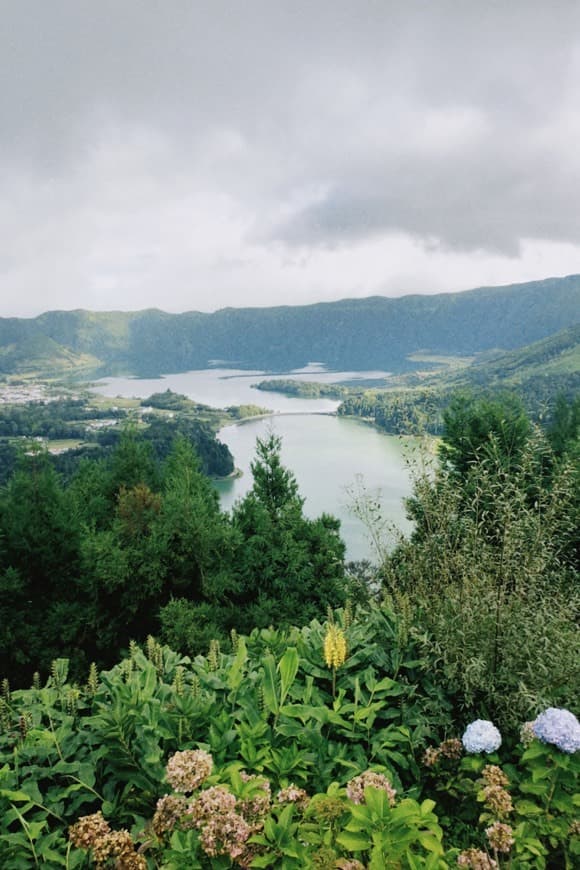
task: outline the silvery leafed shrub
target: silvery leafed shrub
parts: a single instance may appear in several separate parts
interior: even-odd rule
[[[532,724],[532,728],[535,736],[545,743],[553,744],[563,752],[570,754],[580,750],[580,724],[576,716],[566,709],[550,707],[540,714]]]
[[[467,753],[474,754],[483,752],[487,753],[491,753],[497,750],[501,745],[502,740],[500,732],[491,721],[478,719],[468,725],[462,738],[463,745]]]

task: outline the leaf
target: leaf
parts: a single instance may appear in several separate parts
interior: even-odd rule
[[[267,654],[262,661],[264,673],[263,689],[264,691],[264,703],[267,709],[276,715],[278,715],[280,708],[278,697],[278,680],[275,660],[272,654]]]
[[[516,802],[515,807],[516,811],[521,815],[527,816],[534,815],[538,815],[543,813],[543,809],[536,804],[531,801],[525,800],[521,800]]]
[[[421,832],[418,836],[418,840],[423,847],[428,851],[438,854],[441,854],[443,850],[440,842],[437,837],[430,833],[426,832]]]
[[[523,754],[521,760],[522,762],[526,762],[546,755],[547,751],[546,747],[540,741],[535,741]]]
[[[342,831],[336,838],[337,842],[346,849],[350,851],[364,851],[371,845],[371,841],[366,834],[346,831]]]
[[[281,659],[278,667],[280,674],[280,706],[284,704],[287,695],[296,677],[299,665],[299,656],[296,647],[288,647]]]
[[[3,797],[10,801],[19,802],[29,802],[34,803],[34,800],[25,792],[21,790],[15,791],[10,790],[0,789],[0,797]]]

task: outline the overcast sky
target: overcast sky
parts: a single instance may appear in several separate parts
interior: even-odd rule
[[[32,315],[55,308],[211,310],[226,306],[295,304],[349,297],[455,290],[580,272],[580,1],[567,0],[201,0],[0,0],[0,315]]]

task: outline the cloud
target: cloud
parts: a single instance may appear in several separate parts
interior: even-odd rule
[[[575,194],[579,188],[580,5],[563,0],[550,4],[532,0],[415,3],[332,0],[288,3],[171,0],[168,5],[130,0],[58,0],[7,2],[1,4],[0,61],[0,313],[32,313],[52,307],[211,309],[223,305],[287,303],[377,292],[429,292],[580,270],[580,221]]]

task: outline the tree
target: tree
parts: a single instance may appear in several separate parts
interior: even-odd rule
[[[5,646],[0,651],[4,671],[9,670],[14,677],[27,674],[42,662],[48,665],[52,657],[59,655],[64,637],[68,640],[76,636],[84,619],[84,607],[79,599],[80,567],[80,530],[74,513],[48,456],[42,452],[22,457],[21,464],[0,495],[0,609],[3,623],[2,642]]]
[[[556,456],[560,458],[567,453],[579,455],[580,449],[580,396],[576,396],[573,401],[568,401],[564,395],[560,394],[557,398],[550,423],[547,430],[548,438]]]
[[[239,536],[236,570],[240,588],[236,600],[243,613],[243,623],[235,626],[241,630],[277,623],[303,624],[314,616],[324,616],[328,606],[337,607],[345,601],[344,559],[345,547],[339,535],[339,521],[327,515],[310,521],[303,513],[304,500],[300,497],[295,476],[281,463],[281,438],[271,434],[264,439],[258,439],[255,459],[251,466],[254,479],[253,487],[243,500],[235,506],[232,518],[233,526]]]
[[[507,467],[517,462],[531,432],[531,424],[519,399],[511,394],[505,394],[492,400],[484,398],[475,398],[469,395],[459,395],[453,398],[444,413],[444,428],[440,453],[442,460],[460,476],[465,477],[473,463],[479,460],[490,447],[493,438],[495,442],[495,450],[499,452]]]

